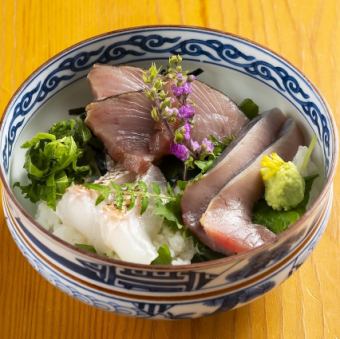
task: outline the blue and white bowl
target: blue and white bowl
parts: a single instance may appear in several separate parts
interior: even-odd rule
[[[337,156],[337,130],[329,108],[317,90],[301,72],[276,54],[252,42],[230,34],[201,28],[156,26],[121,30],[95,37],[80,43],[55,56],[33,73],[16,92],[5,110],[2,121],[0,145],[1,155],[1,176],[3,183],[3,205],[8,226],[18,247],[34,268],[53,284],[68,294],[91,305],[122,314],[152,318],[178,319],[199,317],[240,306],[263,294],[279,284],[304,262],[321,236],[327,224],[332,202],[332,185]],[[13,183],[24,178],[24,152],[19,145],[39,131],[46,130],[54,122],[67,117],[68,109],[85,105],[91,101],[91,94],[85,77],[94,63],[123,64],[146,66],[153,60],[164,64],[171,54],[183,54],[187,68],[194,69],[199,67],[205,70],[201,77],[203,81],[226,93],[237,103],[249,96],[264,110],[277,106],[304,126],[307,135],[316,134],[318,142],[314,160],[318,162],[322,175],[320,190],[316,199],[302,218],[281,235],[275,243],[263,246],[247,253],[204,263],[178,266],[146,266],[114,260],[87,253],[72,246],[49,233],[33,219],[34,207],[12,188]]]

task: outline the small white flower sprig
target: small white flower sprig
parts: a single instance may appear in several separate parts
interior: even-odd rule
[[[163,123],[172,139],[170,147],[170,153],[174,155],[179,159],[184,162],[186,170],[193,167],[194,161],[213,153],[214,147],[213,142],[204,137],[201,144],[191,138],[191,134],[195,112],[195,105],[188,97],[192,90],[192,82],[196,79],[194,75],[190,75],[182,67],[182,57],[179,55],[169,57],[168,68],[163,75],[161,71],[161,67],[158,69],[154,62],[150,68],[143,73],[143,81],[147,86],[145,93],[149,99],[153,101],[154,105],[151,111],[151,115],[154,120]]]

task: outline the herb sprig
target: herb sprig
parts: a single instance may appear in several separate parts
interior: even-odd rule
[[[175,190],[168,184],[165,192],[158,183],[152,183],[149,188],[145,182],[141,180],[135,182],[131,183],[118,184],[113,182],[101,183],[85,183],[84,186],[89,189],[95,190],[98,194],[96,201],[96,205],[105,202],[112,205],[119,210],[124,211],[128,211],[136,207],[138,201],[139,207],[139,213],[142,215],[148,209],[150,201],[152,200],[153,206],[153,214],[164,218],[167,225],[175,230],[184,229],[181,213],[180,201],[187,182],[183,181],[178,181]]]
[[[118,184],[112,181],[105,183],[85,183],[84,186],[89,189],[97,191],[98,195],[95,203],[97,205],[104,201],[114,205],[117,209],[129,211],[135,207],[138,199],[140,203],[140,214],[142,215],[146,210],[148,208],[150,199],[154,199],[156,206],[154,213],[162,215],[166,213],[160,212],[162,208],[166,208],[167,204],[176,201],[177,197],[173,190],[169,187],[166,194],[162,192],[160,185],[156,183],[151,183],[151,191],[148,190],[148,185],[142,180],[130,183]],[[172,216],[168,215],[168,216],[172,221]]]
[[[193,120],[195,113],[195,104],[191,100],[189,96],[192,91],[192,82],[196,79],[194,75],[189,75],[187,71],[182,68],[182,57],[179,55],[169,57],[168,69],[164,72],[154,64],[147,70],[143,73],[143,80],[146,85],[145,94],[154,104],[151,111],[151,116],[155,121],[160,122],[165,126],[172,140],[170,147],[170,153],[174,155],[179,159],[184,162],[184,173],[183,177],[186,178],[187,169],[193,168],[193,162],[202,156],[213,152],[214,145],[208,138],[204,138],[200,144],[192,138],[191,133],[193,126]]]

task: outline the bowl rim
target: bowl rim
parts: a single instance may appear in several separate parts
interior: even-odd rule
[[[11,200],[22,214],[29,220],[34,227],[55,242],[72,251],[105,264],[128,267],[134,269],[139,269],[161,271],[184,271],[190,269],[199,269],[210,268],[214,266],[226,265],[231,261],[237,259],[241,260],[250,255],[254,255],[269,248],[278,241],[278,239],[283,237],[288,238],[295,228],[304,223],[305,220],[309,218],[328,192],[333,182],[338,162],[338,132],[336,122],[329,104],[321,94],[320,90],[311,82],[301,70],[283,57],[277,53],[259,43],[239,35],[221,30],[192,25],[143,25],[119,29],[103,33],[87,38],[68,47],[55,54],[31,72],[16,90],[5,107],[0,120],[0,135],[5,132],[3,130],[4,122],[8,114],[8,109],[15,100],[18,94],[36,75],[40,71],[60,57],[85,44],[93,42],[101,38],[125,32],[131,32],[146,29],[154,30],[163,29],[172,29],[176,30],[191,29],[198,32],[217,33],[222,36],[229,36],[245,42],[269,53],[289,66],[304,80],[317,95],[329,114],[333,134],[334,144],[332,156],[334,160],[329,173],[326,183],[317,198],[301,218],[278,236],[275,241],[260,246],[250,251],[230,256],[203,262],[180,265],[161,265],[141,264],[129,262],[122,260],[110,258],[97,254],[90,253],[76,247],[54,235],[38,223],[25,209],[18,201],[6,179],[5,175],[0,167],[0,176],[3,188],[6,192]],[[309,228],[306,234],[310,232],[312,228]]]

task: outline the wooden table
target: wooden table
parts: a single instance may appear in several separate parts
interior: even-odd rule
[[[59,51],[79,41],[100,33],[130,26],[160,24],[184,24],[210,27],[235,33],[265,45],[282,55],[303,71],[319,88],[330,105],[338,122],[340,118],[340,0],[172,0],[137,0],[53,0],[1,0],[0,9],[0,113],[17,87],[35,68]],[[70,298],[49,284],[33,270],[16,248],[5,225],[4,218],[1,211],[0,244],[0,339],[39,338],[190,338],[340,338],[340,237],[338,213],[340,213],[340,180],[336,177],[334,206],[329,225],[325,234],[313,254],[298,272],[280,286],[248,306],[208,318],[169,322],[127,318],[97,310]]]

